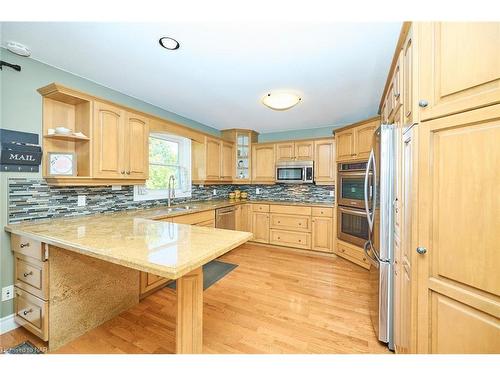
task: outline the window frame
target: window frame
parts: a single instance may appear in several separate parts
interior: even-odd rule
[[[181,174],[184,167],[186,173],[186,190],[181,189],[177,180],[176,181],[174,192],[175,192],[175,198],[188,198],[192,196],[191,187],[192,180],[191,175],[191,139],[171,134],[163,133],[159,133],[151,132],[148,138],[148,148],[149,146],[149,139],[154,138],[176,143],[178,144],[178,156],[179,160],[178,164],[172,164],[154,163],[150,161],[148,164],[148,168],[152,165],[172,167],[178,167]],[[144,185],[134,185],[134,201],[138,201],[159,200],[168,198],[168,189],[149,189]],[[169,184],[167,180],[165,184]]]

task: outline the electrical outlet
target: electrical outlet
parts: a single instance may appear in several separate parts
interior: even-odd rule
[[[86,196],[84,195],[78,195],[78,200],[77,204],[79,207],[86,206]]]
[[[12,285],[8,285],[10,286],[3,287],[2,290],[2,301],[6,301],[10,300],[14,298],[14,286]]]
[[[330,191],[329,192],[329,196],[332,197],[334,196],[334,191],[332,190]]]
[[[260,193],[260,188],[256,188],[256,195],[259,195]]]
[[[112,185],[112,191],[115,191],[122,190],[122,186],[120,185]]]
[[[217,190],[215,189],[213,189],[213,196],[216,196],[217,194]]]

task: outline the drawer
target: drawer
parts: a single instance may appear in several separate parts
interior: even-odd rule
[[[270,243],[276,245],[292,247],[306,249],[311,249],[311,234],[302,232],[295,232],[282,230],[270,229]]]
[[[288,215],[284,214],[276,214],[272,213],[270,216],[270,228],[277,229],[281,229],[293,231],[300,231],[311,232],[311,217],[309,216]]]
[[[270,212],[274,213],[278,213],[294,215],[303,215],[310,216],[311,214],[311,207],[306,206],[280,205],[271,205],[270,208]]]
[[[12,251],[22,254],[26,256],[34,258],[40,261],[44,261],[48,259],[47,258],[44,247],[41,242],[32,239],[27,237],[14,234],[11,234],[11,247]]]
[[[14,309],[15,307],[15,321],[45,341],[48,341],[48,302],[34,296],[18,288],[15,288]]]
[[[265,204],[252,204],[252,211],[257,212],[269,212],[269,205]]]
[[[214,220],[215,218],[215,213],[214,209],[209,211],[200,212],[173,217],[172,220],[174,223],[185,224],[195,224],[210,220]]]
[[[16,253],[15,262],[15,285],[20,288],[44,300],[48,300],[48,272],[49,262],[42,262],[32,258],[21,255]]]
[[[370,262],[362,248],[351,246],[345,244],[338,240],[336,251],[337,255],[338,255],[366,268],[370,268]]]
[[[195,224],[195,225],[199,226],[210,227],[215,228],[215,220],[214,219],[205,221]]]
[[[321,207],[312,207],[312,216],[323,217],[333,217],[333,208]]]

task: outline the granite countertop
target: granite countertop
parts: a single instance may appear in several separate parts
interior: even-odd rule
[[[235,231],[173,223],[156,220],[159,219],[215,209],[228,206],[249,203],[292,205],[306,206],[333,207],[333,203],[309,203],[278,201],[216,200],[192,202],[173,206],[169,208],[165,206],[148,209],[141,209],[101,214],[40,220],[6,225],[5,230],[14,234],[22,235],[42,242],[106,261],[171,279],[176,279],[196,268],[218,257],[251,239],[253,235],[249,232]],[[176,207],[190,206],[190,208],[177,211]]]

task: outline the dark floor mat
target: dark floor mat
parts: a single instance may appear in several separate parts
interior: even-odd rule
[[[213,260],[203,266],[203,289],[205,290],[213,284],[222,278],[239,265]],[[166,287],[176,290],[176,280],[166,285]]]
[[[29,341],[26,341],[16,346],[9,349],[4,353],[8,354],[43,354],[41,350],[40,350],[34,345]]]

